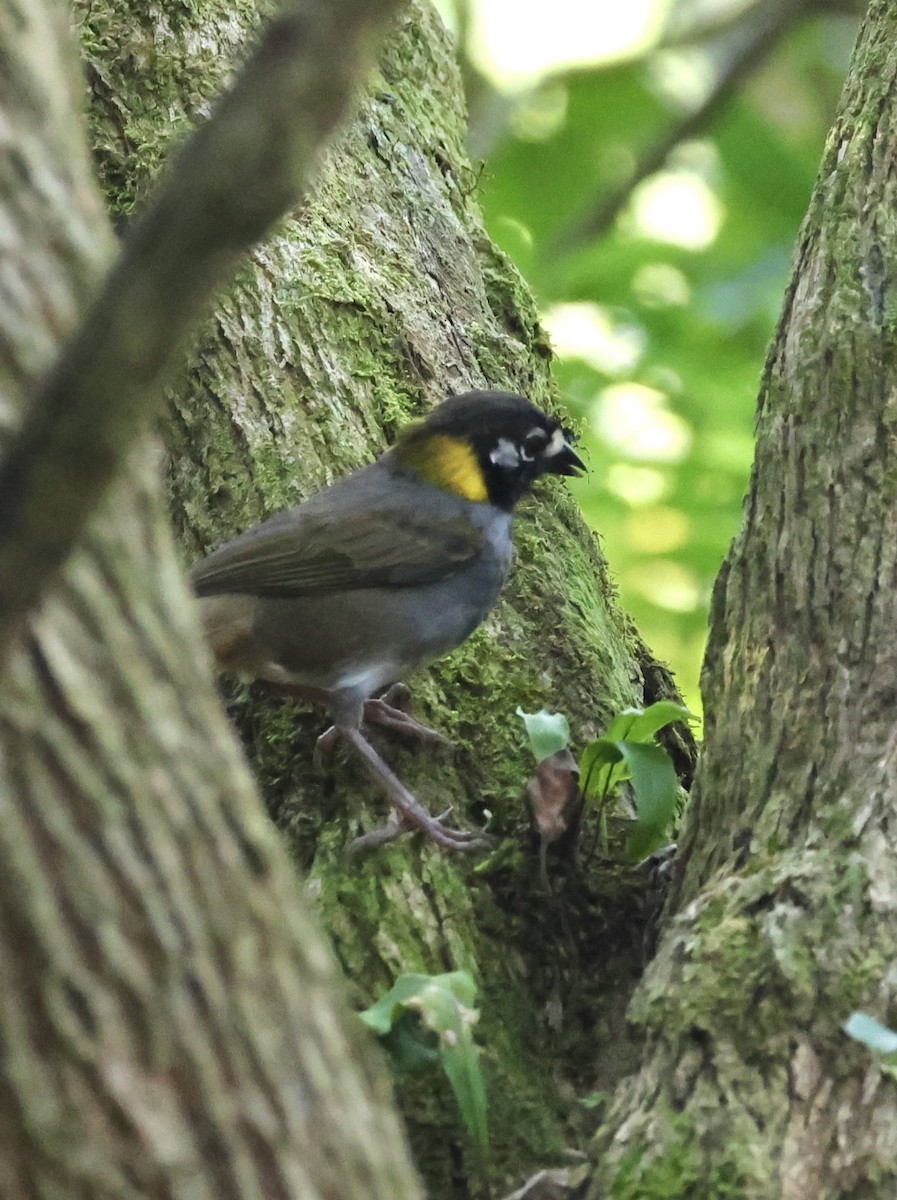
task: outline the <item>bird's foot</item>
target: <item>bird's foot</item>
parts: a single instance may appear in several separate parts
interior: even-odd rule
[[[488,844],[483,836],[469,831],[453,829],[443,823],[450,811],[436,818],[424,809],[413,795],[403,784],[358,729],[343,726],[334,728],[349,741],[364,760],[369,769],[381,782],[399,814],[398,819],[389,822],[385,827],[356,839],[350,846],[350,851],[372,846],[386,844],[407,832],[420,831],[444,849],[457,851],[475,849]]]
[[[417,831],[422,832],[444,849],[455,851],[463,851],[477,849],[488,845],[488,838],[470,831],[454,829],[444,824],[445,818],[451,813],[451,809],[434,818],[421,809],[424,821],[419,820],[417,815],[412,819],[406,812],[392,818],[383,826],[358,837],[351,842],[348,849],[350,854],[388,844],[407,834]]]
[[[418,721],[409,711],[411,693],[405,684],[399,682],[391,686],[382,696],[365,701],[363,709],[363,723],[369,726],[379,726],[415,738],[420,741],[451,746],[451,741],[438,731]],[[315,745],[313,762],[317,770],[322,770],[339,737],[340,729],[337,725],[332,725],[320,735]]]
[[[436,730],[418,721],[410,712],[410,690],[402,683],[395,683],[381,697],[369,699],[365,702],[363,719],[366,724],[387,728],[422,741],[450,745],[450,740]]]

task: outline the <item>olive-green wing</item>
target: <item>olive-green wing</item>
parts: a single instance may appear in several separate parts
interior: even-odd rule
[[[416,512],[370,510],[335,521],[332,515],[297,509],[281,513],[221,547],[194,568],[190,579],[198,596],[226,593],[289,597],[386,586],[399,587],[425,584],[449,577],[481,552],[485,540],[483,531],[464,517],[423,518]]]

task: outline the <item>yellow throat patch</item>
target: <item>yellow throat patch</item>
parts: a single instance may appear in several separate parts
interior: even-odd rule
[[[434,434],[424,440],[414,441],[398,448],[400,461],[415,471],[421,479],[469,500],[483,502],[489,499],[483,473],[474,451],[466,440],[443,434]]]

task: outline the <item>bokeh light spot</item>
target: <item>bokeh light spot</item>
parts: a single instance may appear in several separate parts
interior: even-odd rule
[[[633,381],[609,386],[601,392],[593,414],[593,420],[596,431],[608,445],[629,459],[666,463],[680,462],[691,446],[691,430],[684,420],[668,408],[666,394]]]
[[[694,611],[704,603],[700,586],[693,572],[680,562],[662,559],[635,564],[626,572],[628,585],[656,606],[671,611],[683,613]]]
[[[616,322],[605,308],[595,303],[584,302],[555,305],[542,316],[543,323],[550,336],[554,350],[560,358],[578,358],[605,374],[616,374],[632,370],[644,353],[645,345],[645,332],[633,324]]]
[[[687,279],[683,272],[671,264],[659,262],[646,264],[639,268],[632,280],[632,290],[640,302],[648,307],[661,307],[667,305],[685,306],[691,298],[691,289]]]
[[[633,506],[655,503],[668,493],[670,484],[667,476],[657,469],[616,462],[607,469],[606,484],[609,491]]]
[[[692,532],[692,524],[687,515],[679,509],[658,505],[638,510],[627,519],[624,528],[624,535],[630,547],[638,553],[649,554],[667,554],[682,548],[687,542]]]
[[[706,181],[697,173],[682,169],[658,173],[636,188],[625,222],[635,236],[673,244],[694,251],[707,249],[717,237],[724,215],[723,207]]]

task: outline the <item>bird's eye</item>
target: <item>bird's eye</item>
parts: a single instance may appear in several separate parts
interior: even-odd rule
[[[567,426],[563,426],[562,431],[564,438],[568,445],[575,445],[579,440],[579,436],[574,430]]]
[[[531,431],[525,438],[522,446],[524,457],[531,460],[544,449],[548,438],[547,432],[540,428]]]

